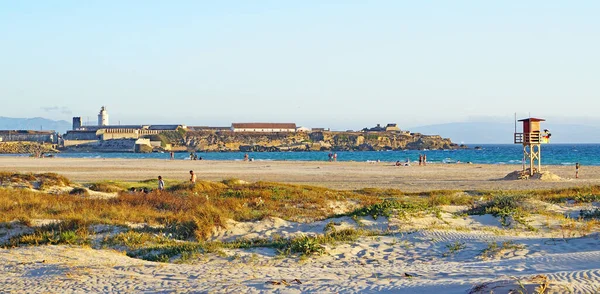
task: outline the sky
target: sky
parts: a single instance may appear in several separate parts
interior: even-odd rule
[[[84,121],[96,121],[101,106],[107,106],[111,124],[176,123],[195,125],[227,126],[234,122],[294,122],[299,125],[344,130],[395,122],[402,128],[414,126],[475,120],[513,120],[515,112],[521,118],[529,115],[554,120],[600,125],[600,16],[600,1],[399,1],[306,0],[298,1],[135,1],[96,1],[0,1],[0,117],[41,117],[71,121],[71,116],[81,116]]]

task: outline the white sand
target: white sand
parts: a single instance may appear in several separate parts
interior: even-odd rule
[[[550,293],[564,293],[568,290],[577,293],[594,293],[600,289],[600,234],[596,233],[585,237],[561,238],[559,232],[533,233],[521,230],[501,228],[499,221],[492,216],[475,216],[452,218],[450,214],[443,214],[442,219],[451,224],[447,227],[469,228],[458,231],[450,229],[416,230],[425,225],[439,225],[440,220],[426,215],[408,220],[379,218],[374,220],[369,217],[362,220],[363,228],[376,229],[396,228],[400,230],[385,236],[365,237],[356,242],[342,243],[327,247],[327,254],[303,260],[292,257],[278,257],[274,249],[224,250],[225,256],[209,254],[188,264],[157,263],[130,258],[117,251],[65,246],[24,247],[0,250],[0,282],[4,291],[13,292],[170,292],[281,293],[343,292],[422,293],[465,293],[480,286],[482,293],[507,293],[509,289],[520,290],[518,280],[531,292],[538,284],[527,280],[539,274],[545,275],[551,284]],[[228,240],[236,238],[278,235],[288,237],[298,234],[322,233],[328,221],[335,221],[337,229],[358,226],[352,219],[342,218],[308,224],[294,223],[275,218],[269,218],[259,222],[247,223],[232,222],[228,230],[219,232],[213,239]],[[482,251],[492,242],[505,241],[521,244],[525,248],[504,250],[489,258],[482,258]],[[449,255],[447,244],[463,243],[465,248]]]

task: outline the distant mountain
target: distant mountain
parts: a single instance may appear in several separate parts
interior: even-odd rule
[[[0,115],[0,130],[53,130],[60,133],[64,133],[72,128],[72,124],[66,121],[62,120],[56,121],[39,117],[33,118],[17,118],[1,117]]]
[[[439,135],[445,138],[450,138],[454,143],[475,144],[513,144],[514,123],[474,122],[458,122],[456,123],[451,123],[423,126],[410,128],[411,132],[421,133],[427,135]],[[542,128],[549,130],[552,135],[550,143],[600,143],[600,128],[592,126],[568,124],[555,124],[542,122]],[[517,132],[522,132],[522,123],[517,123]]]

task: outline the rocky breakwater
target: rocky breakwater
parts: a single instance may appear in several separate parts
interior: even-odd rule
[[[466,146],[453,143],[450,139],[435,135],[424,135],[417,133],[393,132],[336,132],[284,133],[245,133],[223,132],[197,132],[189,131],[184,134],[185,144],[188,150],[207,151],[240,151],[244,152],[257,151],[325,151],[329,150],[368,151],[394,150],[451,149],[467,148]]]
[[[0,142],[0,154],[31,154],[39,156],[44,153],[59,152],[53,146],[49,144],[43,144],[32,142]]]

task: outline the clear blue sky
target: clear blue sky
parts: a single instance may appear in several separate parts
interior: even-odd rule
[[[94,121],[101,105],[107,105],[112,123],[185,123],[189,125],[228,125],[232,122],[292,122],[311,127],[331,127],[335,129],[357,129],[377,123],[397,122],[403,127],[469,120],[475,117],[506,117],[510,122],[514,112],[549,118],[597,119],[600,106],[600,1],[306,1],[1,1],[0,6],[0,117],[41,117],[70,120],[73,115]]]

